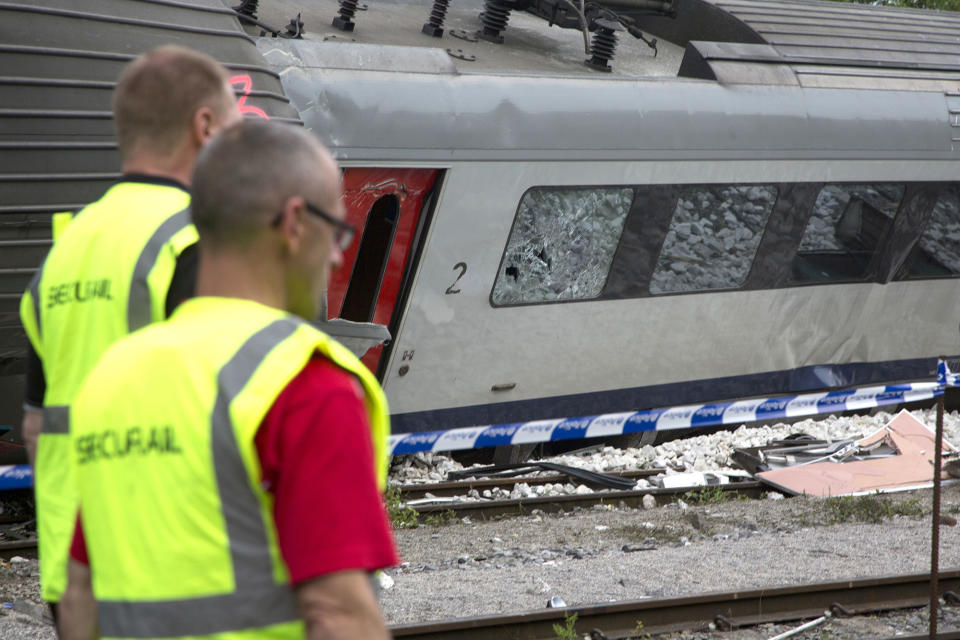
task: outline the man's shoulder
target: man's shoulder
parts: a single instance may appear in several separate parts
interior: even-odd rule
[[[184,335],[178,331],[167,322],[157,322],[149,325],[130,334],[124,335],[110,345],[101,358],[100,362],[115,360],[114,364],[119,360],[136,362],[155,357],[155,354],[162,356],[184,348]]]
[[[317,352],[310,359],[299,373],[287,386],[286,391],[297,396],[312,397],[318,400],[337,394],[348,394],[362,400],[363,396],[362,386],[354,375]]]
[[[153,213],[163,216],[173,215],[189,206],[190,197],[188,192],[171,185],[147,183],[132,181],[123,181],[114,185],[97,200],[89,204],[79,211],[76,222],[107,213],[116,213],[122,215]]]

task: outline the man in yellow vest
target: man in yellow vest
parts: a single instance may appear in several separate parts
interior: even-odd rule
[[[112,345],[88,377],[72,407],[71,459],[79,489],[81,519],[71,552],[69,587],[61,605],[63,638],[90,638],[97,627],[103,638],[288,638],[376,640],[388,637],[369,578],[373,571],[396,564],[397,556],[381,496],[386,476],[388,419],[385,397],[375,379],[353,354],[305,321],[316,318],[330,269],[339,266],[355,232],[346,222],[339,172],[328,152],[304,129],[258,121],[247,121],[225,130],[200,156],[192,189],[192,210],[201,248],[196,297],[181,304],[168,321],[152,325]],[[87,603],[91,586],[97,610]]]
[[[188,186],[199,150],[218,130],[241,119],[225,68],[208,56],[179,47],[157,47],[129,64],[120,76],[113,98],[114,121],[124,177],[99,200],[83,209],[61,232],[58,224],[55,244],[21,300],[21,317],[30,342],[24,433],[34,466],[42,594],[54,611],[66,585],[67,555],[76,516],[76,493],[68,474],[69,408],[82,381],[108,346],[126,334],[165,317],[179,301],[192,295],[196,271],[196,231],[190,222]]]

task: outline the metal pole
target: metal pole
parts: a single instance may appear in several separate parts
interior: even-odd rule
[[[938,589],[938,564],[940,513],[942,439],[943,435],[943,420],[946,385],[944,385],[943,393],[938,397],[935,442],[933,494],[931,548],[930,602],[929,609],[929,640],[935,640],[937,635]]]

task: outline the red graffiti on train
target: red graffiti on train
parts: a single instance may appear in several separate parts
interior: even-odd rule
[[[232,76],[229,81],[232,87],[239,85],[239,91],[243,92],[238,98],[237,104],[239,111],[242,115],[251,115],[263,118],[268,120],[271,118],[261,109],[251,105],[247,105],[246,101],[252,89],[252,79],[248,74]]]

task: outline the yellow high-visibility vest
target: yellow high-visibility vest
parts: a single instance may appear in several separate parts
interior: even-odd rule
[[[39,438],[35,466],[35,488],[42,595],[46,601],[58,602],[66,585],[66,561],[77,511],[76,494],[68,472],[69,407],[83,380],[106,349],[120,337],[164,317],[166,297],[180,252],[198,239],[188,211],[189,193],[173,186],[129,181],[112,186],[100,200],[86,207],[73,219],[59,213],[54,219],[55,244],[21,299],[20,316],[27,334],[42,363],[46,384],[43,428]]]
[[[377,479],[382,489],[386,474],[386,449],[389,427],[386,400],[373,374],[347,349],[303,320],[255,302],[229,298],[197,298],[184,302],[167,322],[157,323],[113,345],[90,374],[72,407],[71,460],[80,494],[84,532],[98,607],[100,634],[105,638],[300,638],[304,631],[277,541],[271,494],[263,489],[255,439],[260,424],[280,393],[317,352],[356,377],[362,386],[371,428]]]

